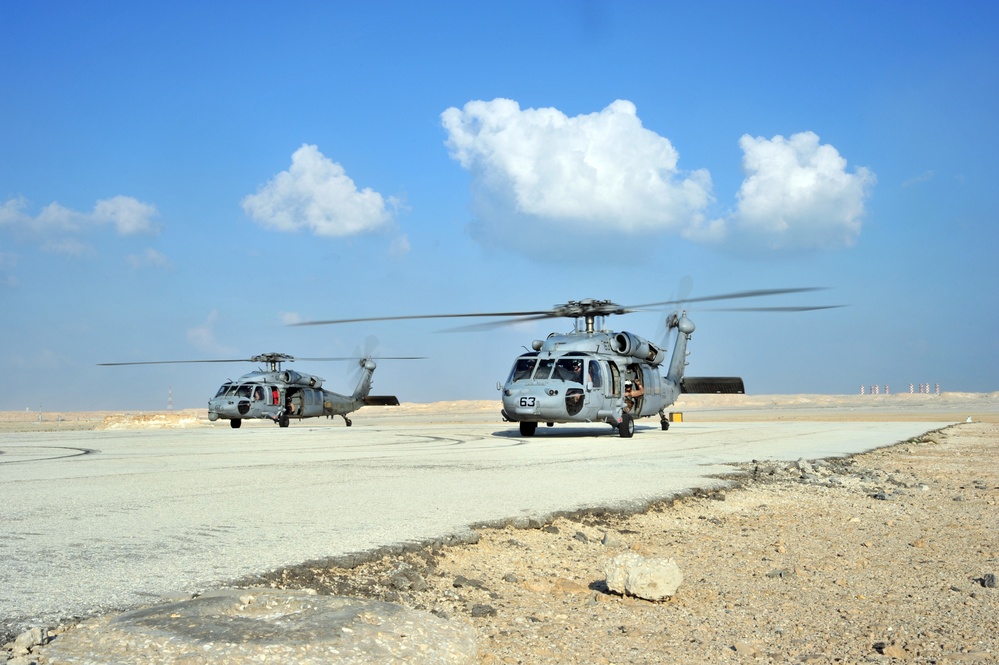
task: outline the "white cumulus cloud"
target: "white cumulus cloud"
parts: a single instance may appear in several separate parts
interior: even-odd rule
[[[855,242],[861,231],[865,200],[876,181],[874,174],[862,166],[851,173],[847,171],[847,162],[832,145],[822,144],[814,132],[802,132],[789,137],[777,136],[771,139],[744,135],[739,142],[744,153],[743,166],[747,176],[737,195],[737,208],[730,221],[735,235],[771,249],[811,249],[850,246]]]
[[[612,232],[633,233],[668,231],[695,235],[703,231],[703,211],[711,201],[711,178],[706,170],[683,172],[678,169],[678,153],[669,140],[643,127],[633,103],[619,99],[599,112],[571,117],[554,108],[521,109],[516,101],[505,99],[469,102],[462,108],[448,108],[441,116],[451,156],[472,174],[478,219],[494,237],[520,230],[509,228],[512,214],[521,218],[521,224],[547,225],[589,234]]]
[[[108,225],[112,226],[119,235],[157,234],[160,228],[153,220],[158,215],[156,207],[131,197],[118,195],[109,199],[98,200],[92,212],[81,212],[66,207],[56,202],[51,203],[34,216],[27,212],[28,202],[23,196],[10,199],[0,207],[0,228],[8,227],[24,234],[44,235],[58,233],[61,237],[67,234],[83,234]]]
[[[304,145],[293,153],[291,167],[275,176],[255,194],[244,197],[241,204],[247,215],[265,228],[288,232],[307,230],[319,236],[343,237],[361,234],[390,226],[394,217],[387,206],[393,202],[370,188],[359,190],[341,165],[324,156],[315,145]]]
[[[440,115],[450,155],[470,173],[475,221],[471,230],[477,237],[537,255],[537,239],[548,233],[565,243],[591,244],[594,237],[641,240],[670,235],[712,245],[787,250],[849,246],[860,232],[866,199],[877,178],[864,167],[849,173],[845,160],[833,146],[820,144],[817,134],[809,132],[769,139],[744,136],[740,141],[746,178],[736,196],[736,208],[728,214],[712,213],[715,204],[710,173],[705,169],[680,169],[678,153],[669,139],[643,127],[633,103],[620,99],[597,113],[569,117],[554,108],[524,109],[509,98],[469,102],[461,108],[449,108]]]
[[[110,199],[98,201],[91,216],[93,220],[99,223],[113,225],[118,233],[123,235],[146,234],[156,233],[159,229],[152,219],[156,214],[156,208],[131,197],[117,196]]]

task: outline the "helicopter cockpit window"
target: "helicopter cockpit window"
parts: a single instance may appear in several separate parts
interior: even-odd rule
[[[583,380],[582,359],[578,357],[565,357],[558,360],[553,378],[582,384]]]
[[[225,394],[231,387],[231,383],[224,383],[218,390],[215,397],[219,397]]]
[[[537,361],[537,357],[521,357],[517,359],[509,380],[516,381],[529,379],[534,370]]]
[[[264,401],[264,392],[263,387],[258,385],[254,388],[253,397],[254,401]]]
[[[602,385],[601,369],[598,361],[590,360],[588,367],[588,381],[592,383],[593,388],[600,388]]]
[[[249,398],[251,390],[250,386],[246,385],[241,385],[237,388],[236,395],[239,397],[244,397]]]
[[[554,367],[555,363],[554,359],[540,359],[534,378],[537,380],[545,380],[551,378],[552,368]]]

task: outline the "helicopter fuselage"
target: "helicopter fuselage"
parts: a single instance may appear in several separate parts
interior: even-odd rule
[[[243,419],[269,419],[283,427],[287,427],[290,419],[342,416],[348,426],[352,423],[346,415],[366,405],[399,405],[398,399],[393,396],[375,397],[368,395],[375,366],[372,361],[365,359],[361,361],[362,376],[354,395],[342,395],[322,388],[323,381],[321,377],[289,370],[255,371],[223,384],[208,404],[208,416],[211,421],[222,419],[230,420],[231,427],[238,428]]]
[[[521,432],[531,436],[537,423],[606,422],[615,427],[630,426],[633,419],[659,414],[666,428],[664,409],[675,401],[681,390],[683,354],[689,332],[681,336],[682,340],[673,351],[678,372],[665,376],[661,373],[667,355],[655,345],[631,333],[602,331],[576,331],[565,334],[552,334],[545,341],[537,340],[532,345],[533,350],[518,357],[505,384],[501,384],[504,420],[521,423]],[[643,388],[644,393],[633,398],[626,393],[625,383],[637,380]],[[633,429],[621,431],[628,437]]]

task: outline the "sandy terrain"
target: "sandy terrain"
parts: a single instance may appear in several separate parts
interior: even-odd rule
[[[731,489],[682,497],[635,515],[586,513],[529,529],[483,529],[477,544],[421,550],[369,562],[352,569],[302,567],[269,573],[247,583],[393,601],[473,626],[478,637],[480,663],[694,663],[755,662],[844,663],[889,662],[944,663],[999,662],[999,539],[996,514],[999,492],[999,393],[930,395],[854,396],[688,396],[674,407],[686,421],[776,419],[838,420],[940,420],[940,432],[844,460],[748,464]],[[675,559],[685,579],[670,601],[652,602],[607,592],[603,568],[606,560],[624,552]],[[142,427],[218,427],[195,410],[155,414],[60,414],[47,420],[16,420],[0,413],[0,430]],[[495,401],[363,409],[354,426],[386,420],[413,423],[497,418]],[[22,662],[48,663],[43,646]]]
[[[389,600],[473,624],[479,633],[480,663],[861,663],[870,662],[963,663],[999,662],[999,589],[988,585],[999,572],[999,540],[996,515],[999,493],[999,427],[991,422],[956,425],[913,441],[828,464],[746,465],[751,476],[741,488],[686,497],[637,515],[587,514],[531,529],[483,530],[478,544],[389,557],[348,570],[304,567],[272,574],[257,582],[284,588],[311,588],[323,593]],[[671,601],[651,602],[607,592],[603,570],[605,560],[627,551],[675,559],[685,579]]]

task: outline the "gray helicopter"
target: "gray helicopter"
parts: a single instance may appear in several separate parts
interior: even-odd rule
[[[279,353],[265,353],[246,359],[164,361],[98,363],[103,366],[223,362],[243,362],[266,363],[269,368],[254,371],[224,383],[208,403],[208,420],[228,419],[232,428],[239,428],[245,419],[265,419],[273,421],[281,427],[288,427],[291,419],[341,416],[348,427],[353,424],[348,414],[366,405],[381,406],[396,406],[401,404],[396,396],[373,396],[369,394],[376,364],[370,354],[362,357],[298,358],[304,361],[358,361],[360,376],[352,395],[343,395],[324,389],[322,377],[281,368],[282,363],[296,361],[295,357]],[[415,360],[419,357],[385,357],[391,359]]]
[[[688,344],[695,327],[684,311],[678,310],[666,316],[667,338],[673,338],[673,353],[667,358],[666,344],[655,344],[631,332],[615,332],[604,328],[604,319],[609,316],[686,303],[756,297],[819,290],[814,287],[760,290],[624,307],[608,300],[571,301],[548,310],[515,312],[399,316],[303,322],[293,325],[321,325],[385,320],[480,317],[508,317],[502,321],[463,327],[454,330],[474,330],[529,321],[563,317],[575,319],[573,331],[566,333],[552,333],[544,340],[534,340],[529,351],[517,357],[505,382],[497,382],[497,388],[502,394],[502,419],[519,423],[520,434],[527,437],[535,435],[538,424],[606,422],[615,428],[622,438],[634,436],[636,419],[659,415],[661,430],[668,430],[670,423],[665,411],[683,393],[744,393],[744,382],[740,377],[688,377],[684,375]],[[731,308],[737,311],[769,311],[792,312],[840,307],[839,305]]]

